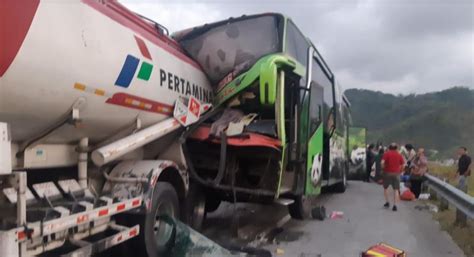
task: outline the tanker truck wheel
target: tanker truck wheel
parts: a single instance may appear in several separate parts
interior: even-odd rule
[[[151,257],[160,256],[172,247],[174,243],[176,234],[175,226],[163,220],[162,216],[168,216],[175,219],[179,219],[179,205],[178,196],[175,190],[171,184],[166,182],[157,182],[153,196],[151,211],[145,215],[135,216],[135,217],[140,225],[140,232],[138,238],[134,242],[135,244],[133,250],[141,253],[136,256],[147,256]]]

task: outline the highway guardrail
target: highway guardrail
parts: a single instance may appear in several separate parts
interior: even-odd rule
[[[474,219],[474,198],[461,190],[453,186],[447,182],[441,179],[429,174],[425,174],[426,181],[431,189],[435,192],[437,196],[441,198],[441,208],[440,209],[444,209],[448,208],[448,205],[442,202],[446,202],[456,207],[457,211],[456,219],[456,223],[462,224],[466,224],[466,218]]]

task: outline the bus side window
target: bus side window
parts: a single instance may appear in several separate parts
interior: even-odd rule
[[[286,34],[287,32],[286,41],[286,52],[291,56],[295,58],[300,64],[305,65],[307,64],[307,53],[309,45],[305,37],[289,19],[288,23],[287,28]]]
[[[309,112],[310,126],[310,134],[314,133],[314,132],[319,126],[322,120],[322,116],[323,94],[323,88],[315,83],[313,82],[311,83],[310,94],[310,108]]]
[[[334,99],[333,84],[329,77],[323,72],[322,68],[316,59],[313,59],[312,66],[311,77],[312,83],[316,84],[317,86],[321,88],[320,95],[322,98],[322,119],[325,123],[325,132],[330,132],[335,126]]]

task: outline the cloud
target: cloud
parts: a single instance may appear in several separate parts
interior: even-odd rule
[[[238,1],[220,0],[190,1],[192,0],[144,1],[137,0],[123,2],[127,7],[153,19],[174,31],[232,17],[263,12],[279,12],[291,17],[304,33],[310,37],[329,65],[344,88],[365,88],[394,93],[420,93],[438,90],[461,85],[474,88],[474,2],[470,0],[452,0],[448,2],[440,0],[356,0],[352,1],[346,0],[333,1],[325,0],[316,1],[304,0],[285,1],[281,0],[242,0]]]
[[[445,35],[450,36],[458,33],[469,32],[473,30],[473,1],[459,0],[443,1],[439,0],[423,1],[420,0],[414,1],[401,0],[403,1],[395,2],[386,1],[377,8],[383,18],[383,23],[387,28],[386,33],[399,37],[420,37],[432,35]]]
[[[188,1],[184,2],[174,1],[122,1],[120,2],[133,11],[151,19],[168,28],[171,32],[199,25],[216,21],[222,19],[222,13],[218,10],[212,8],[206,4],[195,1]]]

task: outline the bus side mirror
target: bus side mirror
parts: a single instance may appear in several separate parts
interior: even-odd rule
[[[260,103],[264,105],[269,105],[274,104],[276,99],[277,77],[277,70],[283,67],[293,69],[296,67],[296,63],[291,59],[287,57],[280,55],[273,55],[261,60],[259,85],[260,95]]]

